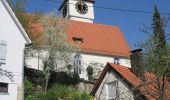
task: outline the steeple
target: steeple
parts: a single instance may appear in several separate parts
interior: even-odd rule
[[[61,11],[63,18],[73,20],[85,22],[93,23],[94,17],[94,10],[93,6],[94,4],[94,0],[64,0],[62,4],[59,9]]]

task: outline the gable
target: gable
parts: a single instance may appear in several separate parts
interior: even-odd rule
[[[12,38],[15,42],[20,41],[22,41],[24,43],[31,43],[31,41],[28,37],[25,31],[24,30],[16,17],[6,1],[7,0],[1,0],[0,3],[0,23],[1,21],[0,26],[1,27],[0,34],[1,35],[0,38],[3,38],[1,39],[5,40],[9,39],[9,36],[11,40]]]

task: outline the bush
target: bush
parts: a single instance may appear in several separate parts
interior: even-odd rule
[[[80,93],[75,89],[68,86],[59,85],[55,85],[55,86],[48,90],[46,94],[47,95],[41,94],[37,95],[37,97],[38,99],[36,100],[93,100],[91,96],[87,94],[83,93],[82,94]]]
[[[44,86],[43,82],[44,84],[44,76],[43,71],[29,68],[25,67],[24,70],[24,75],[28,81],[29,80],[33,85],[37,85]]]
[[[69,74],[65,72],[52,72],[50,78],[49,83],[49,87],[47,88],[49,88],[56,84],[59,84],[72,85],[79,83],[80,81],[79,75],[75,73],[71,73]],[[43,73],[43,71],[32,69],[25,67],[24,72],[25,73],[24,76],[35,86],[39,85],[38,86],[44,87],[45,80],[44,80],[45,78],[43,77],[45,77]]]
[[[32,100],[32,96],[34,92],[34,88],[32,83],[28,80],[24,79],[24,89],[25,93],[24,91],[25,100]]]
[[[91,81],[93,78],[93,67],[92,66],[88,66],[86,70],[88,75],[88,79]]]
[[[49,86],[51,87],[56,84],[72,85],[74,85],[80,82],[80,79],[78,74],[72,73],[74,74],[69,74],[65,72],[52,72],[49,82]]]

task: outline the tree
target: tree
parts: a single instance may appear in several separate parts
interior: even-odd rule
[[[169,74],[170,68],[170,49],[168,45],[167,38],[167,33],[165,33],[164,25],[165,23],[161,17],[161,16],[156,6],[154,8],[154,12],[152,22],[152,28],[153,32],[149,38],[148,40],[141,44],[141,46],[144,50],[144,53],[143,60],[144,58],[143,65],[145,72],[143,75],[143,77],[146,79],[142,80],[145,82],[140,86],[146,87],[145,89],[146,93],[155,98],[159,100],[168,100],[167,87],[169,83],[167,77],[168,72]],[[154,86],[155,90],[151,92],[151,91],[147,89],[151,87],[150,85]],[[145,74],[147,73],[150,73],[149,76]]]
[[[56,12],[53,12],[45,16],[43,16],[40,22],[42,24],[43,30],[43,39],[42,37],[43,43],[43,47],[42,47],[46,54],[43,60],[44,64],[44,68],[45,80],[46,80],[45,85],[45,91],[47,90],[49,79],[52,71],[62,71],[67,69],[66,65],[67,65],[71,62],[72,58],[72,55],[74,50],[73,46],[70,45],[66,40],[67,37],[66,36],[65,29],[66,25],[66,21],[61,18],[56,16]]]

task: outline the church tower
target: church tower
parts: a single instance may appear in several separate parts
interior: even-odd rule
[[[94,4],[94,0],[64,0],[63,4],[60,6],[59,10],[61,11],[63,18],[73,20],[85,22],[93,23],[94,17],[94,10],[93,6]]]

